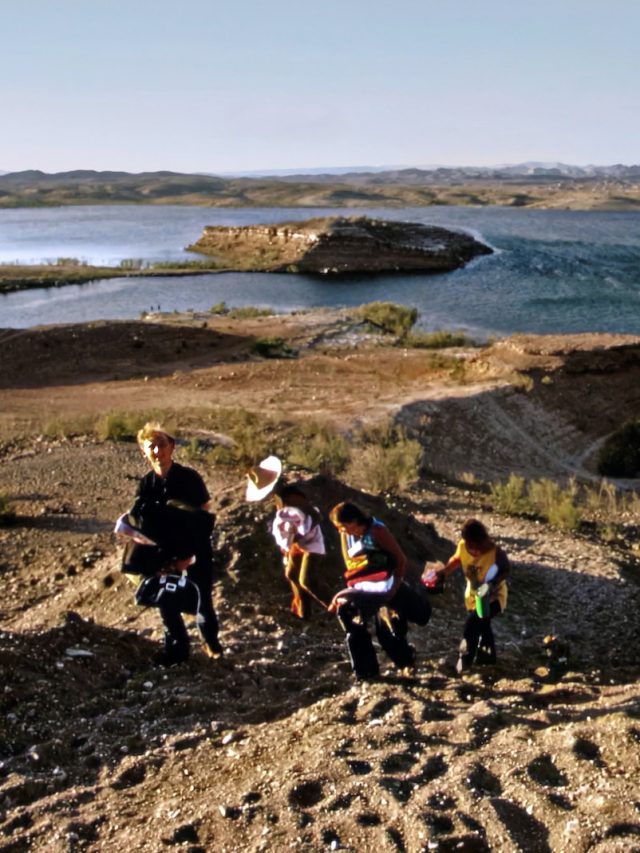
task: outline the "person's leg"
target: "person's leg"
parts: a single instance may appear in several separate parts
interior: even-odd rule
[[[423,600],[413,589],[403,582],[392,600],[387,606],[380,608],[376,615],[376,632],[379,643],[395,665],[401,669],[414,666],[415,662],[415,648],[407,641],[408,625],[410,621],[422,625],[426,625],[431,615],[430,605],[426,598]]]
[[[212,572],[200,571],[198,578],[189,578],[185,592],[183,611],[195,614],[196,624],[202,640],[204,650],[207,655],[214,658],[220,657],[223,652],[219,639],[219,624],[212,600],[212,589],[213,579]]]
[[[406,635],[408,627],[407,620],[402,616],[386,608],[382,608],[375,614],[375,624],[376,634],[379,644],[397,668],[402,669],[413,666],[415,662],[415,648],[408,643]]]
[[[378,677],[379,671],[378,662],[371,638],[367,629],[366,620],[359,609],[349,603],[341,606],[337,612],[338,619],[346,634],[346,642],[352,669],[357,679],[371,679]]]
[[[479,641],[482,621],[475,611],[469,611],[463,632],[463,638],[459,647],[459,656],[456,667],[456,670],[460,673],[470,668],[474,662]]]
[[[168,666],[186,661],[189,655],[189,637],[181,614],[179,596],[172,592],[162,592],[158,605],[165,631],[164,648],[159,657],[159,662]]]
[[[430,619],[432,611],[431,605],[426,591],[421,584],[418,591],[404,582],[400,586],[389,607],[402,613],[405,619],[409,622],[417,625],[423,627],[427,625]]]
[[[300,551],[290,555],[285,565],[285,575],[291,587],[292,593],[292,598],[290,608],[292,613],[300,619],[307,619],[309,615],[310,604],[309,597],[303,588],[302,580],[306,573],[308,554]]]
[[[494,664],[497,659],[494,634],[493,633],[491,621],[493,617],[501,614],[501,608],[499,602],[495,601],[491,603],[489,616],[481,620],[479,644],[476,656],[476,661],[478,665]]]

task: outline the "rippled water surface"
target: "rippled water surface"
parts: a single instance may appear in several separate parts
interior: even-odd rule
[[[541,333],[596,331],[640,334],[640,212],[535,211],[499,208],[438,208],[368,209],[356,213],[469,230],[496,249],[495,255],[477,260],[463,269],[447,274],[326,277],[232,273],[138,279],[115,278],[78,286],[32,290],[0,296],[0,325],[5,328],[106,318],[136,318],[144,310],[204,310],[223,300],[230,306],[261,305],[281,311],[318,306],[348,306],[376,300],[396,301],[419,308],[419,325],[427,329],[464,329],[477,336],[525,331]],[[94,263],[117,265],[124,259],[169,260],[191,257],[183,248],[198,238],[204,225],[288,221],[320,215],[355,213],[351,211],[319,209],[253,209],[230,210],[170,206],[96,206],[29,210],[0,210],[0,262],[33,263],[70,256]]]

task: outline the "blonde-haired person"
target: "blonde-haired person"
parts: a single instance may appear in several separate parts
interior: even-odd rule
[[[173,460],[176,439],[159,423],[149,421],[137,434],[138,445],[151,470],[140,480],[134,505],[130,514],[142,531],[159,545],[155,548],[143,545],[138,546],[137,557],[124,570],[135,571],[159,578],[159,595],[151,600],[142,598],[141,603],[159,607],[165,631],[164,647],[157,662],[168,667],[184,662],[189,656],[189,639],[182,613],[194,614],[205,652],[212,657],[219,657],[222,651],[218,637],[218,622],[211,598],[214,570],[211,537],[215,518],[209,513],[210,495],[200,473]],[[180,583],[164,583],[168,574],[180,576]]]
[[[469,518],[464,523],[456,550],[447,563],[428,564],[427,568],[445,576],[461,569],[467,581],[464,601],[467,613],[456,669],[460,675],[476,662],[480,664],[494,663],[496,659],[495,639],[490,621],[506,609],[508,591],[506,580],[510,572],[509,558],[490,536],[484,524],[476,518]]]

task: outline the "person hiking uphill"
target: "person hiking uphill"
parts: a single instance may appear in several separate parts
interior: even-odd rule
[[[211,598],[213,579],[213,556],[211,540],[214,518],[208,511],[210,496],[202,477],[194,470],[174,461],[175,439],[158,423],[147,423],[137,434],[138,444],[151,469],[140,481],[134,505],[127,517],[126,528],[131,524],[144,535],[137,542],[147,539],[154,544],[133,544],[125,554],[122,567],[125,572],[146,575],[135,597],[139,604],[158,607],[165,630],[164,648],[157,657],[157,662],[166,667],[187,661],[190,644],[182,613],[194,614],[204,650],[211,657],[218,657],[223,653],[218,637],[218,622]]]
[[[427,565],[427,570],[446,576],[461,568],[467,581],[464,600],[468,615],[459,649],[459,656],[456,666],[458,674],[470,669],[474,662],[481,664],[496,663],[495,641],[491,623],[492,618],[503,612],[506,607],[508,590],[506,579],[511,571],[508,556],[492,539],[483,523],[473,517],[464,522],[456,551],[446,564],[434,563]]]
[[[325,543],[320,525],[321,517],[318,508],[313,505],[300,484],[280,481],[282,468],[280,460],[274,456],[270,456],[248,471],[247,478],[246,500],[259,501],[272,492],[277,510],[271,526],[271,533],[283,556],[285,576],[292,590],[291,611],[299,619],[309,619],[312,598],[326,611],[328,605],[312,589],[309,578],[317,557],[325,554]]]
[[[331,510],[330,519],[340,533],[342,552],[346,568],[345,577],[347,586],[333,597],[329,610],[336,613],[344,630],[352,669],[358,680],[376,679],[379,673],[379,665],[367,624],[374,617],[376,635],[380,645],[398,669],[411,669],[415,662],[415,649],[407,641],[408,621],[426,626],[431,612],[428,602],[411,589],[404,581],[407,559],[396,539],[382,522],[368,515],[353,503],[340,503]]]

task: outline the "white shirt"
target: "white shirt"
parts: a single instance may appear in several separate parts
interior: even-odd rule
[[[294,542],[306,552],[318,554],[325,554],[325,545],[321,529],[311,516],[296,508],[285,506],[277,512],[272,525],[272,534],[278,546],[287,552]]]

